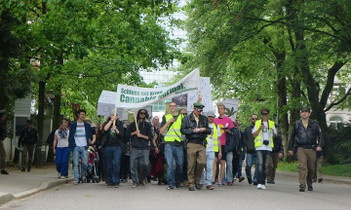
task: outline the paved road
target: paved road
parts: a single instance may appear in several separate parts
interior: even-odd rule
[[[277,184],[273,185],[267,185],[267,190],[257,190],[254,185],[249,185],[246,180],[241,183],[236,183],[232,186],[216,187],[214,191],[205,190],[190,192],[186,188],[176,189],[171,191],[167,191],[165,186],[159,186],[154,182],[146,186],[133,189],[131,187],[131,183],[121,184],[120,188],[108,188],[103,183],[95,184],[91,183],[76,185],[68,184],[54,188],[50,190],[36,194],[21,200],[15,200],[0,207],[0,209],[31,209],[35,210],[42,209],[112,209],[112,208],[137,210],[138,209],[150,209],[154,210],[161,209],[189,210],[200,209],[224,210],[225,209],[258,209],[262,210],[267,209],[282,209],[286,210],[293,209],[316,209],[320,210],[327,209],[336,209],[340,210],[345,209],[351,209],[351,185],[327,183],[314,184],[314,192],[298,192],[298,187],[297,178],[293,177],[280,175],[276,180]]]

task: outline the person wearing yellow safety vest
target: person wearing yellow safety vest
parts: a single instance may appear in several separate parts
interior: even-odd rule
[[[254,143],[257,155],[257,164],[256,162],[257,168],[257,189],[261,189],[265,190],[266,188],[265,183],[269,158],[271,152],[274,145],[273,140],[273,136],[277,134],[275,126],[273,121],[268,120],[269,110],[264,107],[261,111],[262,119],[256,121],[252,132],[254,138]]]
[[[206,147],[206,174],[205,171],[202,174],[202,176],[200,181],[201,187],[204,183],[204,179],[206,176],[206,189],[211,190],[215,189],[212,185],[213,171],[213,167],[215,164],[215,153],[222,154],[221,147],[219,147],[219,138],[221,134],[219,127],[215,124],[213,122],[215,116],[214,112],[210,111],[207,114],[208,119],[209,127],[211,130],[211,134],[208,135],[206,139],[207,142]]]
[[[171,111],[171,113],[163,116],[162,121],[160,132],[164,137],[165,148],[164,153],[167,165],[167,181],[168,185],[167,190],[171,190],[175,187],[179,187],[182,181],[184,156],[183,149],[182,134],[180,131],[182,122],[184,115],[177,113],[177,105],[175,102],[171,102],[169,106]],[[176,167],[173,166],[174,160],[176,164]]]

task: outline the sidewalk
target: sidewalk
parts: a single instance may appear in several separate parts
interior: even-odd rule
[[[50,164],[37,168],[33,165],[31,172],[23,172],[19,169],[15,167],[8,167],[9,175],[4,175],[0,174],[0,205],[9,201],[13,199],[18,199],[29,196],[38,192],[52,188],[56,186],[71,182],[73,181],[73,178],[63,179],[58,179],[56,169],[54,164]]]
[[[69,183],[73,181],[72,175],[67,179],[58,179],[56,170],[54,164],[49,164],[51,165],[46,165],[40,168],[33,167],[31,172],[23,172],[18,169],[19,168],[11,167],[8,168],[10,175],[0,175],[0,205],[14,199],[18,199],[26,197],[41,191],[49,189],[62,184]],[[329,176],[325,175],[323,178],[323,182],[330,183],[342,184],[346,184],[351,185],[351,178],[345,177]],[[295,172],[277,171],[277,175],[297,177],[299,173]],[[70,166],[69,173],[73,174]]]

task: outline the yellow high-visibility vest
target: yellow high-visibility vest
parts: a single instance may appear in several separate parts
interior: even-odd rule
[[[181,127],[181,123],[183,118],[183,115],[181,114],[179,114],[176,120],[168,127],[164,136],[164,141],[167,142],[174,142],[176,141],[181,142],[182,140],[182,135],[180,131]],[[168,115],[165,115],[166,122],[167,122],[174,117],[170,114],[166,114]]]
[[[211,123],[213,127],[213,137],[212,135],[213,142],[213,148],[214,152],[218,152],[219,150],[218,132],[217,125],[213,123]],[[210,141],[210,137],[211,135],[208,135],[206,139],[208,141],[206,142]],[[205,146],[207,147],[208,144]]]
[[[275,126],[273,121],[268,120],[268,133],[269,139],[268,139],[270,143],[271,148],[275,147],[274,146],[273,137],[273,132],[274,126]],[[262,129],[257,136],[254,141],[255,147],[256,148],[261,147],[263,142],[262,135]],[[261,120],[257,120],[255,123],[255,127],[257,131],[260,128],[261,124]]]

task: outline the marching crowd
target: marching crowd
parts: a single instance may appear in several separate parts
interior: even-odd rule
[[[78,111],[78,119],[72,123],[67,119],[63,119],[59,127],[54,133],[53,150],[56,155],[56,164],[59,178],[67,178],[70,153],[72,153],[74,180],[74,184],[92,181],[105,181],[108,187],[118,188],[121,182],[125,184],[130,177],[132,181],[132,188],[146,185],[153,180],[157,181],[159,185],[167,185],[167,190],[171,190],[181,187],[188,187],[189,192],[202,189],[213,190],[215,185],[221,187],[225,185],[232,186],[235,180],[241,182],[245,179],[242,172],[243,161],[246,160],[245,172],[248,183],[256,185],[257,189],[266,190],[266,183],[275,184],[275,173],[279,161],[284,155],[282,140],[273,121],[269,120],[270,110],[263,108],[260,113],[260,119],[258,114],[251,114],[251,123],[241,132],[239,120],[233,120],[225,115],[225,106],[222,102],[217,104],[218,117],[211,111],[202,115],[204,106],[201,102],[194,103],[192,112],[188,113],[186,109],[179,109],[174,101],[169,104],[170,112],[162,117],[162,121],[156,116],[151,121],[147,109],[139,109],[133,123],[122,122],[116,114],[111,114],[104,123],[96,127],[85,117],[86,111],[82,109]],[[292,133],[289,140],[288,150],[290,155],[296,154],[299,162],[299,191],[303,192],[307,186],[308,191],[313,191],[312,183],[314,178],[316,158],[316,151],[322,152],[323,141],[320,128],[317,122],[310,119],[310,111],[309,107],[302,107],[301,112],[301,119],[294,123]],[[26,167],[30,170],[30,164]],[[2,170],[6,169],[2,165]]]

